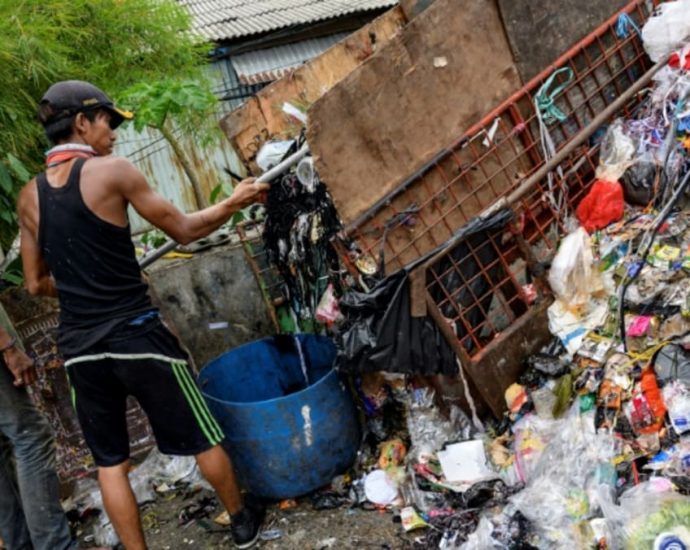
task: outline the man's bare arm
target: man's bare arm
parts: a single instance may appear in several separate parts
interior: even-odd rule
[[[4,328],[0,327],[0,349],[4,360],[7,366],[14,378],[14,385],[18,387],[32,384],[36,379],[36,373],[32,359],[22,350],[16,344],[16,342]]]
[[[31,181],[21,192],[18,201],[18,212],[20,231],[20,247],[25,283],[28,292],[33,295],[57,296],[55,284],[43,257],[38,244],[38,206],[36,186],[35,181]]]
[[[153,190],[148,184],[142,173],[126,159],[113,158],[113,173],[117,174],[119,188],[124,197],[142,217],[163,231],[176,241],[182,244],[189,243],[207,235],[222,225],[235,213],[247,206],[259,201],[269,188],[268,184],[256,184],[250,179],[245,180],[236,186],[231,197],[217,204],[191,214],[186,214],[177,209],[174,205]]]

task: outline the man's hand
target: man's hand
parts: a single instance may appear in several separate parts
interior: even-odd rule
[[[3,356],[8,368],[14,377],[14,387],[28,386],[35,382],[37,378],[33,360],[23,351],[15,346],[13,346],[3,352]]]
[[[270,185],[266,183],[255,183],[255,178],[249,178],[242,180],[233,190],[233,194],[226,200],[230,203],[240,208],[240,209],[258,202],[265,202],[266,198],[266,194],[270,188]]]

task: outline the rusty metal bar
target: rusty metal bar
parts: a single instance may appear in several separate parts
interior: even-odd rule
[[[548,161],[529,177],[514,191],[506,198],[509,205],[517,202],[537,183],[545,177],[581,145],[603,124],[625,106],[627,102],[631,99],[649,83],[657,72],[668,64],[668,55],[652,67],[629,88],[602,111],[583,129]]]
[[[253,254],[250,243],[248,241],[245,228],[239,223],[236,228],[241,241],[246,260],[255,278],[268,313],[276,333],[280,333],[280,326],[273,301],[267,290],[266,285],[261,275],[261,270],[258,265]]]
[[[567,63],[581,51],[597,41],[602,34],[614,27],[619,16],[623,13],[629,14],[639,9],[643,2],[633,1],[600,25],[585,38],[568,50],[523,86],[523,88],[513,94],[491,111],[477,123],[469,127],[460,138],[426,162],[420,169],[405,180],[394,190],[378,201],[365,213],[347,225],[346,230],[348,234],[352,234],[355,230],[370,220],[384,207],[390,205],[393,200],[429,171],[449,154],[462,145],[468,136],[472,136],[483,130],[488,121],[493,120],[519,101],[524,98],[525,90],[536,88],[556,70]]]

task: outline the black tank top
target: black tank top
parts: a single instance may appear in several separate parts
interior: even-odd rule
[[[60,306],[59,349],[67,357],[83,353],[122,324],[151,309],[152,305],[137,261],[129,227],[119,227],[100,218],[89,209],[83,200],[80,188],[80,175],[85,159],[78,159],[74,162],[66,185],[56,188],[50,186],[44,173],[37,176],[39,207],[39,244],[41,252],[56,283]]]

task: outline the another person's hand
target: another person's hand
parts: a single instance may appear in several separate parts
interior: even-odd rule
[[[37,377],[33,360],[23,351],[16,346],[12,346],[3,352],[3,357],[8,368],[14,377],[14,386],[18,387],[30,385],[36,381]]]
[[[270,188],[270,185],[265,183],[255,183],[255,178],[246,178],[236,185],[231,196],[228,200],[241,208],[251,205],[258,202],[265,202],[266,194]]]

